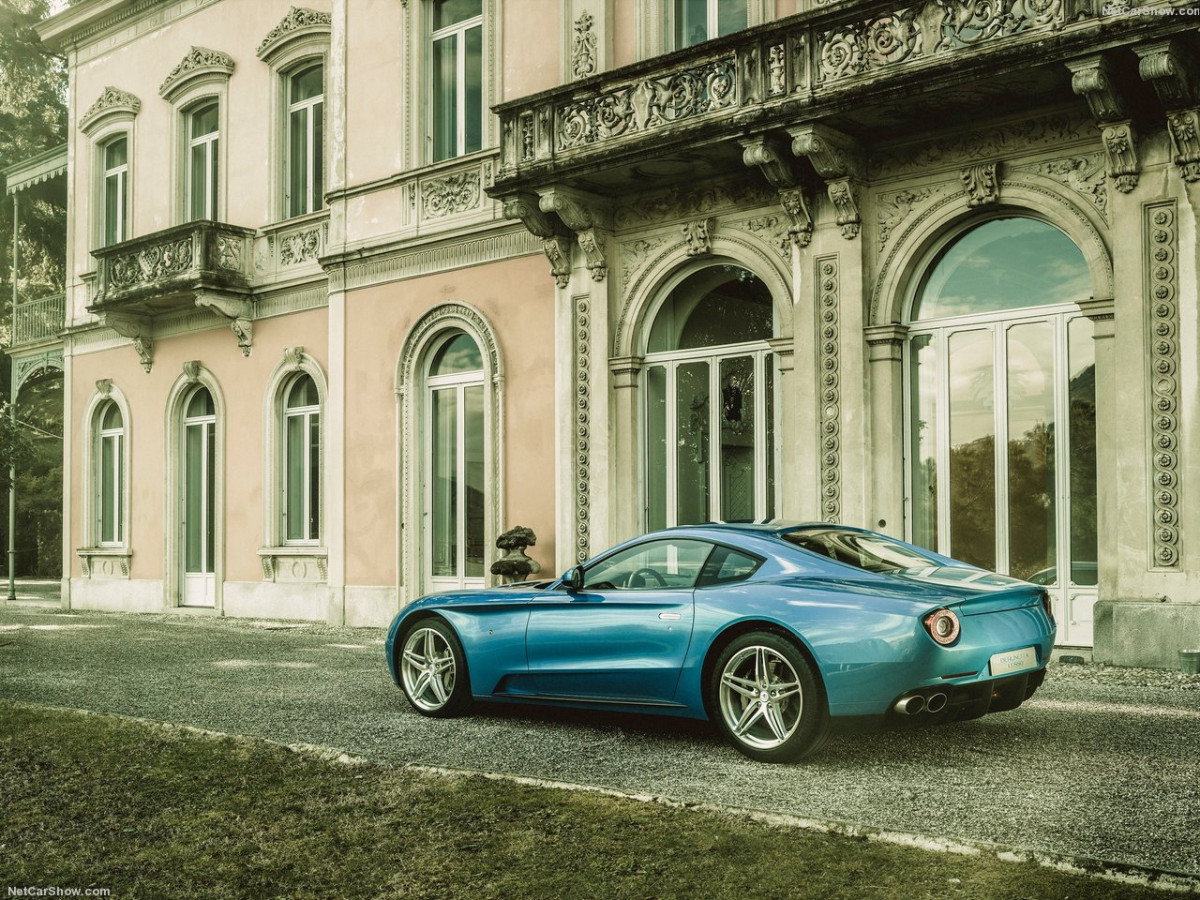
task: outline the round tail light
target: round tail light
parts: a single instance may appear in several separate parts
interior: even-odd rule
[[[935,642],[944,646],[948,646],[956,641],[960,633],[960,624],[957,615],[952,611],[946,608],[941,608],[927,615],[923,621],[926,629]]]

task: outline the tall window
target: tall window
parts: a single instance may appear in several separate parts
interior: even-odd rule
[[[287,192],[285,206],[287,216],[297,216],[320,210],[323,206],[323,65],[317,64],[290,75],[287,81]]]
[[[433,161],[439,161],[481,150],[483,123],[482,0],[439,0],[434,4],[431,58],[432,73]]]
[[[746,28],[748,22],[746,0],[675,0],[674,15],[675,44],[677,48],[688,47],[716,37],[727,35]]]
[[[103,546],[112,546],[124,544],[124,455],[125,435],[123,417],[117,404],[110,400],[101,407],[97,419],[98,423],[96,455],[97,475],[95,482],[97,491],[95,502],[98,545]]]
[[[748,521],[774,516],[774,361],[767,342],[772,335],[772,300],[766,285],[746,269],[731,264],[705,268],[683,279],[662,305],[650,330],[646,358],[646,524],[649,529],[711,521]]]
[[[212,394],[201,385],[194,390],[185,407],[183,423],[183,558],[184,605],[214,606],[215,588],[216,523],[215,518],[216,492],[216,412]]]
[[[109,246],[128,238],[127,226],[129,182],[128,138],[121,136],[104,143],[102,150],[103,162],[103,195],[102,228],[103,246]]]
[[[1091,321],[1081,315],[1077,303],[1090,297],[1091,279],[1083,254],[1062,231],[1035,218],[1013,217],[990,220],[965,233],[939,256],[915,299],[909,347],[909,452],[912,541],[983,567],[1064,588],[1095,587],[1097,553],[1096,492],[1095,363]]]
[[[188,213],[189,221],[217,219],[219,112],[218,103],[207,103],[187,115],[189,151],[188,162]]]
[[[320,400],[316,384],[310,375],[304,374],[294,380],[287,390],[284,405],[285,439],[284,456],[285,471],[284,534],[287,543],[314,544],[320,541],[321,486],[321,451]]]
[[[427,502],[432,585],[439,588],[482,585],[484,576],[485,484],[483,363],[479,348],[469,335],[460,332],[446,340],[433,356],[427,378],[428,465]]]

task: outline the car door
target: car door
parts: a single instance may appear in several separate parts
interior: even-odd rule
[[[660,704],[672,702],[691,636],[694,617],[693,592],[698,575],[713,547],[709,542],[691,539],[656,539],[625,548],[585,568],[582,589],[550,591],[532,601],[526,644],[530,672],[539,695],[599,702]]]

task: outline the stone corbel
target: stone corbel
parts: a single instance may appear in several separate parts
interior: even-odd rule
[[[793,158],[789,155],[785,142],[768,135],[761,135],[740,141],[743,147],[743,162],[748,166],[757,167],[770,184],[778,191],[781,205],[791,220],[788,235],[796,246],[803,248],[810,243],[813,230],[813,222],[806,197],[798,179]]]
[[[224,318],[230,320],[231,327],[244,356],[250,356],[253,332],[253,324],[251,316],[251,302],[242,296],[210,291],[201,291],[196,294],[195,304],[197,308],[207,309]]]
[[[551,273],[559,287],[568,287],[571,273],[571,239],[556,219],[541,210],[539,196],[530,192],[520,192],[503,200],[503,215],[509,219],[520,220],[531,234],[542,239],[543,249],[551,264]]]
[[[1072,90],[1085,98],[1100,131],[1108,165],[1108,173],[1118,190],[1129,194],[1137,185],[1140,174],[1136,131],[1131,121],[1130,106],[1117,84],[1108,58],[1100,54],[1065,63],[1072,74]]]
[[[818,124],[811,124],[789,129],[792,140],[792,151],[796,156],[806,158],[817,172],[826,182],[829,197],[835,209],[837,222],[845,239],[852,239],[859,234],[862,219],[857,204],[857,183],[862,177],[864,169],[864,154],[857,140],[846,134]]]
[[[150,324],[144,317],[113,312],[101,312],[99,316],[102,324],[110,328],[118,334],[131,340],[136,353],[145,372],[150,373],[153,363],[154,343],[150,333]]]
[[[603,281],[607,275],[606,248],[602,232],[610,227],[607,204],[601,199],[579,191],[561,187],[554,187],[539,191],[539,208],[544,214],[556,216],[570,231],[575,233],[579,245],[585,256],[585,263],[595,282]]]
[[[1174,159],[1186,182],[1200,181],[1200,109],[1196,99],[1200,94],[1200,65],[1177,40],[1167,40],[1134,48],[1139,57],[1139,75],[1153,86],[1166,112],[1167,127]]]

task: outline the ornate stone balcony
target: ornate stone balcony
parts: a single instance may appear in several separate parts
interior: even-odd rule
[[[1085,92],[1065,62],[1196,29],[1196,16],[1183,15],[1193,0],[1151,0],[1117,8],[1101,0],[924,0],[901,2],[828,2],[807,12],[495,107],[502,125],[502,155],[492,194],[507,201],[552,185],[607,193],[636,190],[640,178],[662,184],[721,172],[744,161],[765,167],[780,160],[777,148],[758,139],[775,131],[784,146],[799,136],[788,129],[815,125],[858,140],[895,137],[943,121],[1069,100]],[[853,141],[830,139],[828,133],[800,137],[796,157],[828,149],[843,160],[813,159],[818,175],[824,161],[848,175],[855,167]],[[1135,55],[1121,50],[1113,60],[1110,82],[1135,81],[1133,107],[1144,92]],[[777,170],[773,182],[790,179]],[[784,168],[795,162],[785,153]]]
[[[252,336],[251,249],[254,232],[249,229],[204,220],[170,228],[93,251],[98,263],[96,293],[88,309],[105,324],[132,340],[148,372],[153,358],[152,330],[155,318],[193,308],[205,308],[229,322],[245,355],[249,354]]]

